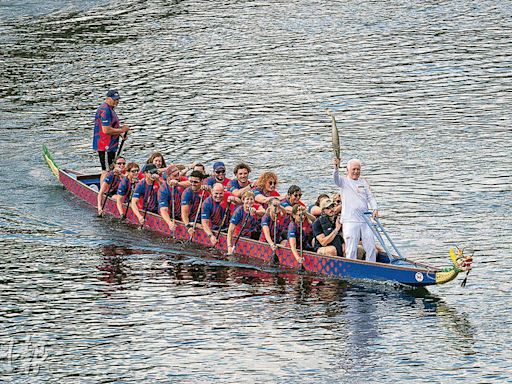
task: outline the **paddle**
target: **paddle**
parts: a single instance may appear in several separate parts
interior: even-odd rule
[[[198,209],[196,213],[194,222],[192,227],[193,231],[195,231],[195,229],[197,222],[201,209],[202,204],[204,196],[204,190],[203,193],[201,195],[199,204]],[[192,240],[194,232],[192,232],[192,234],[190,234],[188,240],[186,241],[186,245],[188,243]]]
[[[303,250],[303,214],[301,210],[299,223],[300,227],[300,232],[299,236],[300,240],[300,253],[301,265],[299,269],[300,272],[303,272],[305,269],[304,265]]]
[[[120,219],[122,220],[126,219],[127,214],[130,207],[130,205],[132,198],[133,192],[135,187],[136,181],[132,181],[128,198],[127,206],[123,214]]]
[[[120,154],[125,141],[126,141],[127,136],[127,132],[125,132],[125,134],[123,136],[117,152],[116,154],[116,158],[119,157]]]
[[[150,191],[148,195],[148,199],[147,200],[145,195],[144,197],[143,208],[144,210],[144,205],[146,206],[143,218],[143,222],[140,226],[141,230],[144,227],[147,214],[148,210],[149,199],[150,195],[154,193],[153,188],[155,182],[153,179],[153,182],[149,185],[150,187]]]
[[[338,130],[337,128],[335,116],[331,110],[327,109],[326,112],[331,118],[332,124],[332,145],[334,154],[336,158],[336,159],[340,160],[340,154],[341,150],[339,136]]]
[[[172,216],[172,220],[173,224],[175,225],[175,204],[174,188],[175,187],[171,186],[171,202]],[[175,236],[175,226],[174,227],[174,228],[171,232],[173,239]]]
[[[116,177],[115,172],[111,183],[108,190],[105,195],[105,197],[102,203],[101,210],[101,212],[103,212],[107,201],[108,200],[108,196],[111,192],[116,180],[117,175]],[[97,215],[100,217],[103,215],[101,214]]]
[[[243,231],[244,230],[249,217],[251,215],[250,210],[250,208],[248,213],[244,218],[240,231],[238,234],[232,247],[233,248],[233,252],[229,253],[228,251],[227,256],[231,256],[234,253],[236,245],[238,242],[239,238],[240,238]]]
[[[228,203],[227,208],[216,235],[216,239],[218,243],[220,235],[220,234],[223,227],[225,223],[226,218],[229,216],[230,212],[231,203]]]
[[[279,258],[277,254],[277,238],[278,224],[277,205],[274,205],[274,212],[275,216],[274,223],[274,242],[275,248],[273,251],[271,258],[271,263],[275,265],[279,264]]]

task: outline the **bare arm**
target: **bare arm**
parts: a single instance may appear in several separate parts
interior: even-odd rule
[[[138,204],[139,198],[132,198],[131,207],[132,210],[136,217],[137,217],[140,224],[143,224],[144,220],[143,216],[142,215],[139,210]]]
[[[116,195],[116,203],[117,209],[119,213],[120,217],[124,214],[123,205],[123,199],[125,196],[120,195]]]
[[[187,204],[183,205],[181,205],[181,214],[182,220],[186,226],[191,222],[189,220],[190,206]]]
[[[167,207],[163,207],[161,208],[160,209],[160,214],[163,219],[166,223],[171,231],[174,231],[176,226],[175,222],[172,220],[169,214],[169,208]]]
[[[101,125],[103,133],[107,134],[108,135],[120,135],[128,131],[130,129],[129,128],[128,124],[124,124],[119,128],[114,128],[111,126],[107,126]]]
[[[265,225],[266,226],[262,226],[262,230],[266,240],[269,245],[271,246],[272,250],[275,250],[276,246],[276,244],[274,243],[271,235],[269,226]]]
[[[230,223],[228,228],[227,239],[227,245],[228,253],[232,253],[234,251],[233,246],[233,241],[234,233],[236,226],[235,224],[231,223]]]

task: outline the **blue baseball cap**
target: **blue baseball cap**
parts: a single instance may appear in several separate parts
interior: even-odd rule
[[[213,164],[213,170],[215,171],[222,168],[223,169],[225,169],[225,164],[223,162],[219,161]]]
[[[142,173],[144,173],[148,172],[152,174],[156,173],[158,171],[156,166],[154,164],[150,163],[151,164],[145,164],[142,168]]]
[[[120,98],[119,93],[116,89],[112,89],[107,92],[107,97],[109,97],[113,99],[114,100],[119,100]]]

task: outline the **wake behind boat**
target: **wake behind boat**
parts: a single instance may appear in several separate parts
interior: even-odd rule
[[[240,237],[237,243],[235,253],[271,264],[275,256],[280,266],[297,271],[302,269],[309,274],[331,278],[342,279],[367,279],[384,282],[390,282],[419,287],[446,283],[456,278],[459,273],[471,270],[471,257],[463,255],[461,251],[456,255],[452,248],[450,254],[453,263],[451,267],[441,268],[410,260],[402,257],[378,221],[374,223],[368,221],[385,251],[378,253],[376,262],[333,256],[327,256],[307,251],[303,252],[304,262],[301,266],[294,256],[290,248],[281,246],[276,250],[275,255],[269,244],[251,239]],[[51,171],[67,190],[92,206],[96,206],[100,184],[100,174],[84,174],[77,171],[59,168],[53,159],[47,147],[43,145],[43,156]],[[211,243],[206,233],[198,228],[190,239],[187,229],[183,222],[176,221],[176,228],[172,234],[168,226],[160,215],[146,211],[144,225],[148,229],[166,236],[172,236],[177,240],[189,240],[204,247],[210,247]],[[104,207],[104,213],[120,219],[115,201],[109,197],[106,201]],[[126,214],[125,221],[137,225],[139,221],[132,210],[127,208],[125,202]],[[227,251],[226,233],[221,232],[216,248],[221,251]],[[387,237],[392,246],[387,246],[383,237]]]

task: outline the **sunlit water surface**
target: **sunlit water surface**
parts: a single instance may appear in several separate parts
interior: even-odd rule
[[[397,383],[512,382],[510,347],[512,343],[510,261],[512,240],[511,201],[511,7],[509,2],[369,2],[330,2],[318,1],[256,2],[80,1],[23,2],[11,0],[0,3],[0,111],[0,165],[3,181],[0,185],[0,382],[292,382]],[[95,216],[95,211],[61,189],[41,160],[40,145],[47,144],[60,166],[82,169],[98,167],[91,145],[93,113],[109,87],[121,90],[120,117],[134,128],[124,151],[129,160],[144,161],[154,149],[165,153],[168,162],[225,161],[230,169],[241,160],[254,166],[253,179],[268,168],[278,172],[282,193],[293,183],[301,185],[309,203],[321,192],[332,192],[329,107],[337,114],[344,161],[357,156],[380,204],[383,222],[405,255],[428,263],[448,265],[448,247],[458,244],[475,249],[475,268],[463,289],[458,281],[424,292],[365,282],[331,282],[300,276],[178,245],[160,237]]]

